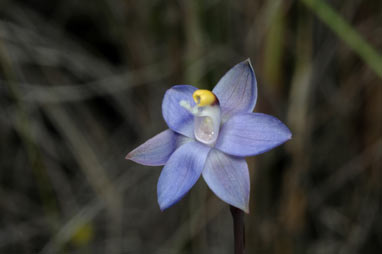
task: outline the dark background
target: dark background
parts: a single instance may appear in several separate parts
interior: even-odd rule
[[[259,96],[255,111],[274,115],[289,126],[293,134],[292,141],[265,154],[248,158],[251,175],[250,214],[245,216],[247,253],[265,254],[274,253],[290,254],[294,253],[325,254],[380,253],[382,246],[381,188],[382,126],[382,2],[373,0],[329,1],[292,0],[254,1],[211,1],[55,0],[0,0],[0,253],[164,253],[220,254],[233,252],[232,223],[228,206],[213,195],[202,179],[181,202],[161,213],[156,200],[156,184],[161,168],[141,166],[123,159],[128,152],[166,127],[161,114],[161,101],[165,90],[176,84],[188,84],[211,89],[225,72],[235,64],[249,57],[257,74]]]

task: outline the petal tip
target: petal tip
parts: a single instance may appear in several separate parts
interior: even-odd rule
[[[137,158],[137,153],[135,148],[134,150],[130,152],[125,156],[125,160],[130,160],[139,164],[141,164],[145,165],[145,163],[139,160],[138,156]]]
[[[158,192],[158,198],[157,200],[159,207],[162,212],[168,208],[169,206],[169,205],[165,203],[167,202],[164,202]]]
[[[160,211],[163,212],[169,207],[162,206],[160,203],[159,205]]]
[[[146,165],[150,166],[150,163],[148,163],[139,159],[134,152],[135,151],[132,151],[125,156],[125,160],[129,160],[142,165]]]
[[[254,72],[254,71],[251,60],[249,59],[251,58],[247,58],[247,59],[242,62],[242,63],[247,64],[250,68],[251,72],[255,73]]]
[[[292,132],[285,126],[287,129],[287,131],[284,137],[284,139],[280,140],[280,144],[278,145],[282,145],[282,144],[287,142],[292,139]]]
[[[142,165],[150,166],[161,165],[157,163],[152,163],[148,161],[146,161],[139,156],[139,151],[135,151],[138,149],[134,149],[134,150],[128,153],[125,157],[126,160],[129,160]]]
[[[158,198],[158,204],[161,211],[162,212],[163,212],[168,209],[168,208],[172,206],[176,203],[177,203],[177,201],[173,202],[164,201],[160,201]]]
[[[232,205],[235,207],[239,209],[247,214],[249,214],[249,205],[247,204],[244,206],[236,205]]]
[[[237,207],[247,214],[249,214],[249,204],[247,201],[246,204],[243,206]]]
[[[133,155],[132,152],[128,153],[125,157],[126,160],[132,160],[130,159],[134,156]]]
[[[286,127],[286,124],[285,126],[287,130],[286,138],[286,142],[287,141],[292,139],[292,133],[288,127]]]
[[[250,58],[247,58],[247,59],[242,62],[245,63],[246,63],[252,67],[252,64]]]

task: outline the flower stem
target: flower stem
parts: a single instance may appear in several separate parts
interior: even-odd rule
[[[245,238],[244,218],[244,214],[243,211],[235,207],[231,206],[230,205],[230,209],[232,216],[233,220],[234,240],[234,246],[235,254],[244,254]]]

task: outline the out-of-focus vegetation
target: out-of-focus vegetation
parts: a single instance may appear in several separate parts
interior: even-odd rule
[[[246,239],[247,253],[297,253],[324,254],[379,253],[382,248],[382,84],[381,80],[382,18],[382,2],[373,0],[229,1],[159,1],[99,0],[87,1],[65,0],[0,0],[0,253],[159,253],[233,253],[232,223],[227,205],[216,198],[201,180],[181,202],[162,213],[156,203],[156,184],[161,168],[145,167],[123,159],[126,153],[166,127],[161,115],[161,101],[165,90],[175,84],[192,84],[199,87],[212,88],[221,76],[236,63],[250,56],[257,76],[259,96],[255,111],[275,115],[288,125],[293,133],[293,139],[286,144],[265,154],[248,159],[251,173],[251,212],[246,217]]]

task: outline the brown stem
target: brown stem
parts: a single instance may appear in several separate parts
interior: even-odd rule
[[[235,254],[244,254],[245,238],[244,218],[244,214],[243,211],[235,207],[231,206],[230,205],[230,209],[232,216],[233,220],[234,240],[234,246]]]

